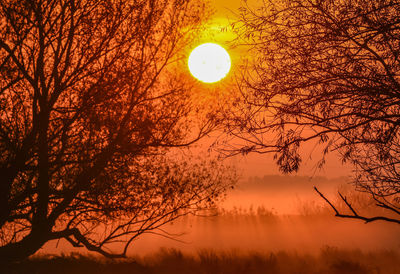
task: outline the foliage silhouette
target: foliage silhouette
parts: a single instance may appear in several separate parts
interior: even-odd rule
[[[197,117],[190,95],[190,86],[173,63],[181,59],[183,50],[195,37],[207,12],[202,1],[175,1],[153,0],[147,1],[81,0],[52,0],[18,1],[12,0],[0,2],[0,254],[1,260],[18,260],[33,254],[49,240],[65,239],[75,246],[81,246],[109,257],[123,257],[134,239],[145,232],[157,233],[156,229],[179,216],[211,205],[226,188],[230,176],[218,162],[198,160],[172,155],[171,148],[188,147],[216,127],[211,115]],[[124,242],[121,253],[113,253],[106,247],[114,242]]]
[[[347,0],[335,1],[306,0],[282,1],[266,0],[259,8],[242,7],[241,18],[235,25],[239,37],[238,41],[249,46],[252,53],[239,87],[242,95],[236,102],[237,108],[221,117],[221,121],[226,121],[226,127],[231,136],[243,140],[242,145],[226,147],[225,153],[229,155],[252,152],[273,153],[277,163],[283,172],[297,171],[302,160],[299,150],[306,141],[322,146],[323,155],[317,166],[324,165],[326,153],[338,150],[343,161],[354,165],[354,181],[356,190],[366,192],[373,197],[377,206],[388,210],[390,221],[400,223],[400,206],[399,202],[400,178],[399,174],[400,152],[399,124],[400,118],[400,1]],[[362,219],[353,210],[348,200],[349,217]]]

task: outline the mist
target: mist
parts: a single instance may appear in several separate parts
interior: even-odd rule
[[[340,206],[339,200],[335,200],[338,190],[347,195],[349,199],[368,213],[374,213],[372,205],[367,196],[355,193],[348,177],[331,178],[319,177],[267,175],[263,177],[252,177],[242,181],[232,190],[228,192],[226,198],[219,203],[217,208],[203,213],[198,216],[188,215],[163,227],[161,232],[142,234],[133,244],[128,254],[132,256],[138,255],[143,256],[156,253],[162,248],[169,249],[173,248],[189,254],[194,254],[201,250],[212,250],[216,252],[227,252],[235,250],[242,252],[277,252],[281,251],[296,252],[302,254],[317,254],[324,248],[331,247],[349,250],[359,250],[364,252],[385,251],[400,251],[400,229],[398,225],[385,222],[375,222],[367,224],[359,220],[351,220],[335,217],[333,211],[313,189],[314,185]],[[86,251],[70,247],[69,243],[61,241],[54,241],[49,243],[41,250],[40,254],[58,254],[72,252],[87,254]],[[118,250],[118,244],[114,244],[115,249]]]

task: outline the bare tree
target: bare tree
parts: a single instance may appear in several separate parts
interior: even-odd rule
[[[6,261],[22,259],[34,253],[49,240],[65,239],[75,246],[82,246],[110,257],[124,257],[129,246],[136,237],[147,232],[157,233],[157,228],[181,215],[210,206],[229,184],[229,174],[216,161],[201,162],[169,155],[172,148],[185,147],[207,134],[215,125],[213,119],[198,119],[193,112],[190,87],[179,74],[179,66],[173,66],[182,56],[182,49],[192,41],[207,11],[201,1],[159,0],[134,1],[126,0],[40,0],[30,1],[1,0],[0,6],[0,259]],[[125,241],[121,253],[112,253],[107,247],[109,243]]]
[[[384,208],[391,214],[390,221],[400,223],[400,137],[399,133],[400,119],[400,1],[344,0],[265,0],[262,7],[254,8],[246,6],[241,9],[241,19],[235,25],[240,41],[250,47],[252,54],[248,61],[247,71],[239,85],[242,95],[237,101],[235,110],[222,116],[221,121],[228,121],[226,126],[232,137],[243,140],[240,146],[226,147],[225,153],[230,154],[255,152],[264,153],[273,153],[277,163],[283,172],[297,171],[302,159],[299,150],[304,142],[314,142],[323,147],[323,156],[318,164],[323,165],[326,153],[333,151],[339,152],[343,160],[354,164],[354,181],[357,190],[369,193],[375,200],[377,206]],[[351,206],[350,202],[343,197],[349,208],[349,216],[364,220]],[[383,219],[378,217],[367,221]]]

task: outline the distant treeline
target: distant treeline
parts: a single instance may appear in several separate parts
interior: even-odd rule
[[[309,177],[311,176],[272,175],[264,175],[262,178],[257,176],[251,177],[246,181],[242,181],[238,186],[239,189],[251,189],[256,188],[261,189],[275,189],[279,190],[290,189],[312,189],[316,185],[320,187],[331,188],[336,188],[341,185],[350,184],[350,177],[343,177],[329,178],[321,176]]]

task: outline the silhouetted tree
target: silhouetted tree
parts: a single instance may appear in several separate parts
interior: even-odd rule
[[[241,146],[227,147],[225,153],[230,154],[255,152],[264,153],[273,153],[277,163],[283,172],[297,171],[302,159],[299,150],[304,142],[314,142],[323,147],[323,156],[318,165],[323,165],[326,153],[335,150],[339,152],[344,162],[350,162],[354,165],[356,189],[370,194],[376,200],[376,205],[386,209],[394,215],[384,220],[400,223],[400,131],[400,1],[394,0],[373,1],[369,0],[267,0],[258,8],[246,6],[241,9],[241,19],[235,25],[240,41],[251,48],[246,72],[239,86],[242,95],[236,102],[237,108],[223,117],[222,121],[227,121],[227,130],[236,138],[243,140]],[[366,219],[358,215],[347,200],[350,212],[338,215],[370,221],[378,219]]]
[[[0,260],[18,260],[33,254],[49,240],[65,239],[75,246],[82,246],[110,257],[124,257],[128,247],[135,238],[146,232],[157,232],[157,228],[181,215],[210,206],[227,187],[229,176],[217,162],[195,160],[171,154],[171,148],[186,147],[213,129],[214,121],[204,116],[197,117],[190,95],[190,88],[179,73],[179,66],[170,65],[182,57],[182,50],[193,40],[206,12],[202,1],[158,0],[58,0],[0,1],[0,256]],[[120,253],[113,253],[107,248],[110,243],[125,241]]]

